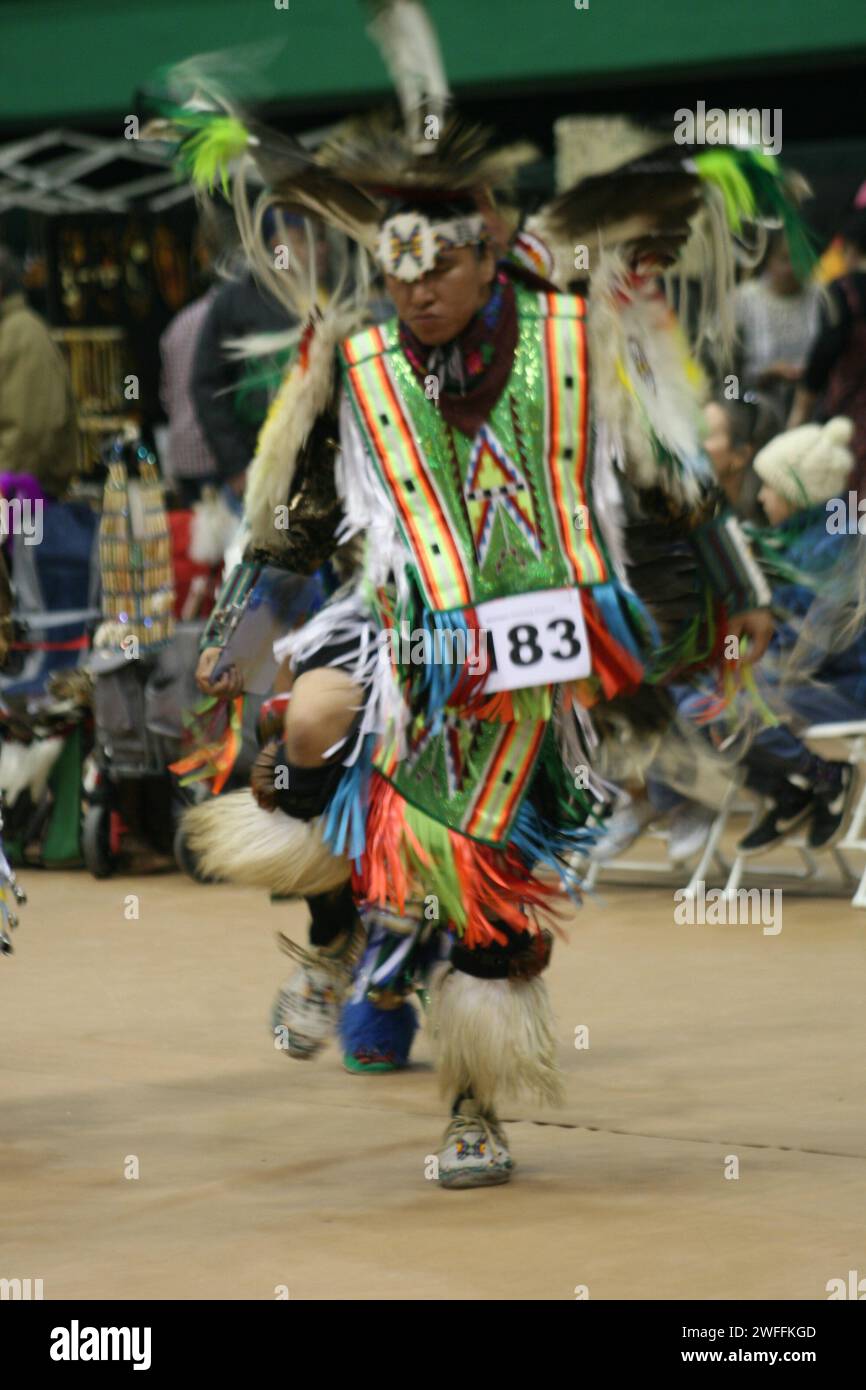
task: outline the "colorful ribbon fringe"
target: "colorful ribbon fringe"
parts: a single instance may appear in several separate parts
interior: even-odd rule
[[[235,697],[228,707],[228,721],[221,736],[198,747],[189,755],[169,765],[169,770],[180,778],[180,785],[184,786],[212,777],[212,790],[215,796],[222,791],[234,766],[241,748],[244,696]],[[218,717],[222,707],[220,702],[214,697],[208,699],[193,712],[193,720],[200,723],[204,716],[211,713],[210,727],[214,724],[214,713]]]

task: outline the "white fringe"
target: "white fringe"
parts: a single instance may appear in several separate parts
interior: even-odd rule
[[[584,723],[582,716],[586,713],[581,705],[575,705],[565,709],[560,691],[554,707],[553,722],[557,744],[564,766],[573,778],[579,767],[583,769],[585,778],[583,788],[590,797],[602,803],[611,799],[612,786],[587,762],[591,749],[598,746],[598,736],[588,715]]]
[[[333,390],[336,347],[341,337],[345,336],[345,324],[341,317],[326,315],[317,325],[310,347],[307,371],[296,359],[286,374],[259,433],[255,456],[249,472],[244,501],[245,510],[254,545],[272,551],[282,532],[276,527],[277,507],[287,505],[298,456],[318,416],[325,410]]]
[[[629,587],[624,532],[625,508],[623,503],[619,470],[619,458],[607,424],[602,420],[595,423],[592,444],[591,494],[593,501],[594,521],[600,530],[618,581],[624,587]]]
[[[631,297],[624,308],[616,293],[626,271],[620,255],[609,254],[594,275],[587,316],[593,417],[607,429],[606,448],[618,457],[630,479],[640,487],[662,486],[677,499],[692,502],[698,498],[704,462],[700,443],[702,394],[695,381],[688,379],[684,340],[672,327],[668,306],[653,297]],[[674,471],[660,470],[653,446],[653,433],[682,465]],[[641,349],[649,372],[648,382],[643,383],[635,367],[632,354],[635,344]],[[621,365],[634,387],[634,394],[627,389],[619,376]]]
[[[283,530],[276,527],[276,508],[287,504],[298,457],[316,420],[328,405],[334,389],[337,346],[341,340],[359,330],[368,319],[369,269],[365,256],[359,251],[354,262],[354,286],[349,290],[350,255],[343,245],[342,272],[325,308],[321,308],[316,269],[316,234],[310,220],[304,219],[308,246],[304,265],[291,258],[287,267],[278,269],[262,234],[263,219],[271,207],[279,213],[279,199],[268,193],[262,194],[251,212],[246,182],[253,163],[248,157],[242,161],[233,183],[234,211],[248,262],[257,279],[297,322],[296,326],[278,334],[256,335],[231,344],[237,357],[265,357],[298,341],[309,323],[315,324],[305,371],[297,359],[292,361],[261,428],[247,482],[244,504],[254,545],[264,549],[277,550]]]
[[[286,267],[277,268],[273,252],[263,236],[263,223],[269,208],[279,212],[276,199],[267,191],[261,193],[251,209],[249,195],[248,178],[255,170],[254,158],[247,153],[240,161],[235,171],[232,188],[234,213],[247,261],[252,272],[273,298],[286,309],[289,315],[304,325],[317,303],[316,256],[309,254],[306,267],[296,266],[292,257]],[[307,224],[308,246],[312,239],[312,232]]]
[[[562,1081],[556,1065],[554,1024],[546,986],[540,976],[528,981],[484,980],[451,969],[433,986],[432,1017],[441,1090],[449,1100],[469,1090],[482,1110],[493,1110],[497,1095],[514,1095],[525,1090],[552,1106],[563,1103]]]
[[[399,758],[405,757],[408,711],[390,660],[390,645],[382,640],[378,632],[370,633],[371,624],[376,627],[372,614],[362,595],[360,585],[346,586],[309,621],[301,628],[274,643],[274,656],[279,664],[288,657],[294,666],[314,655],[325,644],[348,644],[347,653],[331,664],[345,672],[353,682],[366,692],[363,716],[355,741],[342,760],[345,766],[350,766],[357,760],[367,734],[397,733]]]
[[[276,894],[315,895],[333,890],[350,878],[350,864],[346,858],[334,856],[322,841],[320,823],[295,820],[279,810],[268,813],[258,806],[249,790],[245,789],[217,797],[185,812],[181,823],[185,838],[201,869],[208,876],[236,884],[262,888]]]
[[[412,556],[401,538],[392,501],[384,489],[369,455],[348,396],[344,394],[340,410],[340,428],[341,448],[336,467],[337,490],[344,506],[344,520],[338,532],[338,540],[342,543],[361,533],[365,536],[364,571],[366,581],[372,590],[387,583],[390,576],[396,581],[398,602],[405,603],[408,598],[407,566],[411,564]]]
[[[696,353],[707,347],[720,366],[730,361],[736,330],[733,305],[733,293],[736,282],[736,244],[729,228],[721,190],[707,182],[703,186],[704,205],[692,225],[691,233],[676,263],[664,277],[668,302],[676,303],[681,326],[688,335],[692,351]],[[743,247],[739,258],[746,264],[751,259]],[[696,287],[698,298],[696,307],[692,293]],[[760,241],[762,250],[766,239],[762,234]],[[696,308],[696,316],[689,322]]]

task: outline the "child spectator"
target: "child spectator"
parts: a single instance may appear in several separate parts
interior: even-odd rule
[[[866,636],[861,619],[853,634],[846,616],[862,582],[862,565],[857,536],[840,536],[828,527],[827,501],[845,490],[854,459],[848,446],[854,431],[850,420],[836,418],[823,425],[811,424],[780,434],[756,456],[754,467],[763,484],[758,497],[772,527],[757,543],[771,546],[776,572],[790,577],[773,588],[773,608],[780,620],[758,679],[800,725],[863,719],[866,706]],[[745,758],[753,785],[772,799],[766,815],[741,844],[743,851],[762,849],[809,820],[808,846],[816,849],[830,844],[842,828],[853,790],[854,770],[847,762],[829,762],[812,753],[788,728],[782,726],[759,733]]]
[[[866,631],[863,624],[865,577],[859,535],[839,535],[829,526],[827,502],[845,489],[853,460],[848,444],[852,436],[852,422],[838,417],[825,425],[810,424],[778,435],[757,454],[753,466],[761,484],[758,496],[770,526],[753,534],[754,544],[766,554],[777,577],[771,602],[779,623],[757,675],[758,686],[777,712],[796,726],[862,720],[866,709]],[[767,811],[737,846],[744,854],[762,852],[808,822],[807,844],[812,850],[828,847],[842,834],[856,787],[854,770],[848,762],[828,761],[813,753],[785,723],[760,731],[738,760],[746,770],[745,785],[769,800]],[[594,856],[603,862],[623,852],[649,825],[666,819],[671,859],[688,860],[704,845],[714,814],[657,779],[649,779],[646,793],[615,812]],[[673,692],[682,718],[691,722],[703,712],[707,694],[683,686]]]
[[[719,398],[705,406],[706,433],[704,447],[714,471],[731,507],[740,519],[763,525],[766,519],[757,499],[761,485],[752,465],[755,456],[783,426],[782,417],[771,400],[748,391],[742,399]]]
[[[800,380],[817,327],[821,291],[815,286],[802,284],[793,268],[784,233],[778,232],[771,239],[763,270],[760,276],[739,286],[735,293],[735,314],[738,340],[737,371],[743,391],[762,391],[773,399],[785,419],[788,415],[796,383]]]

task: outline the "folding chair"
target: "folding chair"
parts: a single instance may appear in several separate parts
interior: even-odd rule
[[[723,880],[730,872],[729,864],[722,855],[719,847],[730,816],[738,808],[736,804],[741,788],[735,779],[731,778],[724,789],[705,844],[684,891],[690,894],[696,893],[698,882],[705,882],[714,866],[717,877]],[[684,866],[669,859],[665,862],[617,858],[606,862],[592,861],[584,880],[586,888],[592,890],[601,875],[610,870],[631,876],[640,877],[642,883],[655,883],[659,886],[677,886],[681,884]]]
[[[859,874],[853,870],[846,857],[848,851],[866,852],[866,720],[812,725],[799,735],[806,742],[840,741],[847,745],[847,760],[854,766],[858,784],[855,793],[856,799],[848,826],[841,841],[827,850],[839,871],[839,879],[828,879],[818,874],[818,865],[815,856],[823,851],[810,850],[802,837],[785,841],[784,845],[797,851],[804,863],[804,870],[774,869],[753,865],[754,856],[737,855],[732,865],[724,891],[730,897],[737,892],[747,865],[749,876],[768,874],[836,891],[843,889],[847,893],[854,884],[851,906],[866,909],[866,865]],[[780,846],[768,847],[767,853]]]

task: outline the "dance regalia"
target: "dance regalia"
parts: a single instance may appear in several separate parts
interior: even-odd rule
[[[451,968],[438,992],[437,1029],[442,1086],[453,1096],[471,1095],[489,1120],[495,1092],[524,1087],[555,1097],[554,1036],[541,974],[551,951],[542,920],[562,889],[577,893],[574,855],[599,833],[592,804],[604,795],[591,770],[596,716],[647,681],[658,683],[715,657],[727,618],[763,603],[767,589],[734,522],[722,514],[700,443],[700,380],[679,325],[657,286],[656,275],[694,245],[692,221],[726,267],[711,266],[707,285],[730,282],[730,224],[785,206],[782,176],[752,151],[716,152],[704,171],[658,137],[627,130],[626,154],[612,148],[526,228],[512,248],[524,267],[503,263],[491,299],[499,319],[487,326],[484,309],[454,344],[425,352],[396,319],[370,328],[356,300],[310,313],[305,347],[281,388],[251,472],[246,506],[262,518],[260,545],[274,561],[306,573],[322,560],[326,536],[285,533],[267,542],[270,511],[287,500],[301,512],[314,491],[334,525],[329,543],[364,542],[357,573],[316,617],[274,649],[300,673],[325,664],[343,669],[364,692],[351,732],[329,758],[327,794],[314,821],[290,802],[292,878],[342,864],[360,904],[386,921],[416,920],[416,945],[432,913],[452,937]],[[417,92],[420,55],[413,47],[409,97],[401,87],[406,130],[377,118],[349,125],[314,155],[257,127],[245,154],[267,169],[272,200],[303,208],[348,233],[390,273],[409,281],[429,271],[441,249],[485,241],[493,196],[519,161],[444,114],[442,93]],[[666,575],[634,592],[627,538],[638,522],[655,531],[658,563],[688,550],[685,602],[674,620],[654,598]],[[245,867],[225,867],[229,838],[206,807],[191,814],[210,869],[252,883],[254,849],[240,851]],[[591,250],[590,297],[566,293],[577,243]],[[479,213],[443,222],[424,207],[468,199]],[[387,8],[391,41],[416,5],[396,0]],[[419,138],[419,112],[441,111],[437,140]],[[299,807],[311,775],[289,766],[289,793]],[[256,835],[248,799],[238,813],[248,840]],[[624,529],[619,516],[626,490],[637,500]],[[488,635],[496,661],[478,659],[482,634]],[[503,1137],[491,1119],[490,1150],[501,1155]],[[236,178],[236,203],[245,221],[243,176]],[[247,252],[274,279],[252,237]]]
[[[360,900],[403,913],[408,899],[433,895],[468,946],[504,939],[496,920],[526,929],[521,902],[542,904],[555,889],[532,872],[536,861],[567,874],[567,855],[593,839],[586,826],[592,803],[557,735],[557,725],[575,731],[573,707],[599,690],[608,698],[637,687],[643,672],[638,645],[640,606],[613,575],[589,500],[590,405],[584,300],[574,296],[532,290],[508,278],[503,289],[515,308],[516,340],[503,390],[472,436],[450,424],[402,349],[398,320],[354,334],[339,347],[344,399],[341,467],[347,511],[344,529],[362,532],[379,515],[377,531],[356,586],[280,649],[305,663],[321,641],[349,645],[354,625],[358,641],[338,662],[367,689],[371,711],[393,710],[390,719],[371,714],[325,816],[325,836],[335,853],[349,855]],[[496,621],[501,663],[516,653],[511,677],[489,692],[481,641],[489,621]],[[566,661],[581,674],[570,682],[520,679],[535,664],[554,671]],[[540,605],[548,610],[541,626],[531,621]]]

